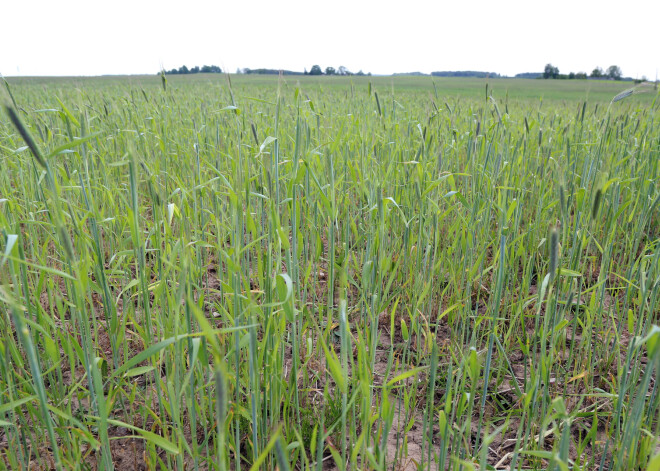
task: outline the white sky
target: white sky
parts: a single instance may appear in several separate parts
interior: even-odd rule
[[[322,67],[343,65],[350,70],[386,74],[397,72],[448,70],[479,70],[511,75],[521,72],[541,71],[548,61],[559,68],[561,73],[584,71],[588,73],[597,66],[619,65],[626,76],[655,79],[660,67],[658,24],[660,0],[640,0],[633,2],[602,0],[496,0],[404,1],[319,0],[157,0],[0,0],[0,73],[6,75],[86,75],[156,73],[161,68],[214,64],[232,73],[239,67],[302,70],[318,63]]]

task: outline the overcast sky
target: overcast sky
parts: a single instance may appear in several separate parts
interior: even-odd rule
[[[604,0],[509,0],[394,1],[331,0],[213,0],[117,0],[100,2],[96,0],[0,0],[0,72],[4,75],[90,75],[155,73],[161,68],[214,64],[232,73],[238,68],[310,69],[313,64],[384,74],[396,72],[447,70],[479,70],[511,75],[521,72],[541,71],[548,61],[559,68],[561,73],[586,71],[617,64],[626,76],[655,79],[660,67],[659,0],[617,1]]]

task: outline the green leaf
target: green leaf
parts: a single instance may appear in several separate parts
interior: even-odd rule
[[[231,105],[229,105],[219,110],[220,112],[225,111],[233,111],[237,114],[240,114],[240,110],[238,107]]]
[[[60,359],[60,354],[56,342],[51,336],[45,335],[43,338],[45,345],[45,350],[48,356],[53,363],[57,363]]]
[[[388,202],[394,205],[397,209],[406,227],[408,227],[409,223],[409,222],[406,218],[404,213],[402,209],[395,200],[391,197],[385,197],[387,198],[383,198],[383,205],[386,206]]]
[[[563,319],[554,329],[555,333],[559,332],[562,329],[567,325],[569,324],[569,321],[567,319]]]
[[[139,280],[135,279],[134,279],[126,285],[120,292],[117,297],[117,301],[118,303],[121,298],[122,294],[123,294],[128,291],[139,283]]]
[[[133,357],[112,373],[109,379],[110,380],[125,373],[136,365],[149,358],[170,345],[187,337],[187,336],[182,335],[180,336],[171,337],[155,344]]]
[[[2,267],[6,262],[6,261],[10,254],[15,244],[18,239],[18,236],[14,234],[8,234],[7,236],[6,245],[3,257],[1,261],[0,262],[0,267]]]
[[[133,368],[127,371],[126,372],[123,376],[124,377],[130,377],[139,376],[154,370],[155,368],[152,366],[143,366],[139,367]]]
[[[277,139],[276,137],[268,136],[262,143],[260,146],[259,152],[262,153],[267,146],[272,143],[276,141]]]
[[[70,275],[59,270],[29,262],[25,260],[9,255],[5,254],[7,259],[17,262],[36,269],[41,271],[62,277],[71,280],[75,281],[76,279]]]
[[[408,341],[409,337],[409,333],[407,325],[404,319],[402,317],[400,321],[401,322],[401,326],[402,336],[404,341]]]
[[[73,123],[77,126],[80,127],[80,123],[78,121],[74,116],[58,97],[56,97],[56,99],[62,108],[63,111],[72,123]]]
[[[442,439],[442,440],[446,440],[447,431],[446,426],[447,428],[447,419],[446,414],[442,409],[439,413],[438,421],[439,427],[439,432]]]
[[[427,366],[417,367],[412,369],[397,376],[388,382],[385,386],[389,387],[396,383],[415,375],[420,372],[430,368],[430,365],[425,365]]]
[[[279,427],[272,436],[268,443],[261,453],[255,461],[249,471],[255,471],[259,470],[266,459],[269,455],[279,437],[280,433]]]
[[[647,467],[647,471],[660,471],[660,453],[658,453],[650,460]]]
[[[628,333],[632,333],[634,332],[635,320],[634,314],[632,309],[628,309],[627,316]]]
[[[422,194],[422,197],[424,197],[430,192],[434,189],[443,181],[448,178],[451,174],[447,174],[440,177],[431,183]]]
[[[278,226],[277,231],[277,235],[278,233],[280,243],[283,249],[287,250],[291,247],[290,246],[288,235],[284,228]]]
[[[292,281],[289,275],[285,273],[282,273],[276,276],[276,285],[279,298],[282,303],[287,302],[292,296],[293,292],[293,288]]]
[[[553,457],[553,453],[549,451],[542,451],[532,450],[530,451],[521,451],[520,454],[524,454],[536,457],[547,459],[552,459]]]
[[[552,402],[552,404],[554,408],[557,412],[563,416],[567,416],[567,411],[566,406],[564,400],[560,397],[556,397]]]
[[[33,401],[38,397],[36,395],[32,395],[27,397],[20,399],[7,403],[0,405],[0,414],[1,414],[16,408],[24,404]]]
[[[571,270],[563,268],[560,268],[559,273],[561,275],[571,277],[581,277],[582,275],[581,273]]]
[[[172,224],[173,217],[175,214],[175,212],[178,216],[180,213],[175,203],[169,203],[167,206],[167,211],[168,225]]]
[[[468,367],[467,371],[472,381],[476,381],[479,375],[481,367],[477,353],[475,348],[471,347],[467,361]]]
[[[114,425],[127,428],[136,432],[144,439],[175,455],[180,453],[176,445],[165,438],[152,432],[142,429],[121,421],[112,419],[107,419],[107,422]]]
[[[73,148],[91,140],[96,138],[103,133],[98,132],[86,136],[61,145],[55,148],[49,153],[47,157],[50,158],[55,156],[61,153],[66,150]]]
[[[339,360],[335,352],[329,349],[325,342],[321,337],[321,344],[323,349],[325,353],[325,357],[327,362],[330,373],[338,387],[341,392],[345,394],[347,393],[347,382],[342,368]]]
[[[648,354],[650,358],[655,358],[657,357],[660,361],[660,326],[654,325],[651,328],[649,333],[642,339],[642,343],[647,343]]]

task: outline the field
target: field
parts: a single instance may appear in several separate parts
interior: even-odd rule
[[[660,469],[660,212],[660,104],[652,84],[621,100],[611,100],[631,84],[585,81],[431,79],[427,77],[269,77],[200,75],[196,76],[6,79],[0,126],[0,467],[15,469],[366,470],[497,469],[609,470]]]

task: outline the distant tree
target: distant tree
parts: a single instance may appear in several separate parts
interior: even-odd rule
[[[321,67],[318,65],[313,65],[310,71],[309,70],[309,75],[322,75],[323,73]]]
[[[482,71],[478,71],[465,70],[461,71],[432,71],[430,76],[439,77],[465,77],[488,78],[496,78],[500,76],[499,74],[492,72]]]
[[[546,79],[550,79],[550,78],[554,79],[558,78],[559,74],[559,69],[551,64],[550,63],[546,64],[546,65],[544,69],[543,78]]]
[[[603,71],[604,70],[600,67],[596,67],[592,72],[590,76],[590,77],[595,78],[600,78],[604,76]]]
[[[569,79],[575,79],[575,74],[574,72],[570,72],[568,76]]]
[[[334,67],[326,67],[325,72],[326,75],[335,75],[336,73],[336,69],[335,71]]]
[[[587,78],[587,74],[584,72],[579,72],[575,74],[575,79],[585,79]]]
[[[543,74],[539,72],[527,72],[523,73],[519,73],[515,75],[515,78],[536,79],[542,78]]]
[[[281,74],[286,75],[303,75],[303,72],[294,71],[278,69],[272,69],[264,68],[252,69],[246,68],[242,70],[244,74],[270,75],[277,75]]]
[[[358,76],[364,76],[365,74],[361,69],[355,74]]]
[[[308,75],[309,73],[305,67],[304,70],[303,74],[305,75]]]
[[[344,76],[348,75],[352,75],[352,73],[345,67],[344,66],[340,66],[337,70],[337,74],[340,75]]]
[[[620,67],[615,65],[613,65],[607,68],[607,76],[612,79],[616,80],[620,80],[622,77],[622,71]]]
[[[184,65],[177,69],[172,69],[168,71],[165,71],[165,74],[184,74],[207,73],[222,73],[222,69],[215,65],[205,65],[200,68],[198,65],[190,69],[186,68],[188,67]],[[238,69],[236,73],[240,73],[240,69]]]
[[[204,65],[200,70],[201,73],[222,73],[222,71],[220,67],[214,65],[208,66],[209,65]]]

